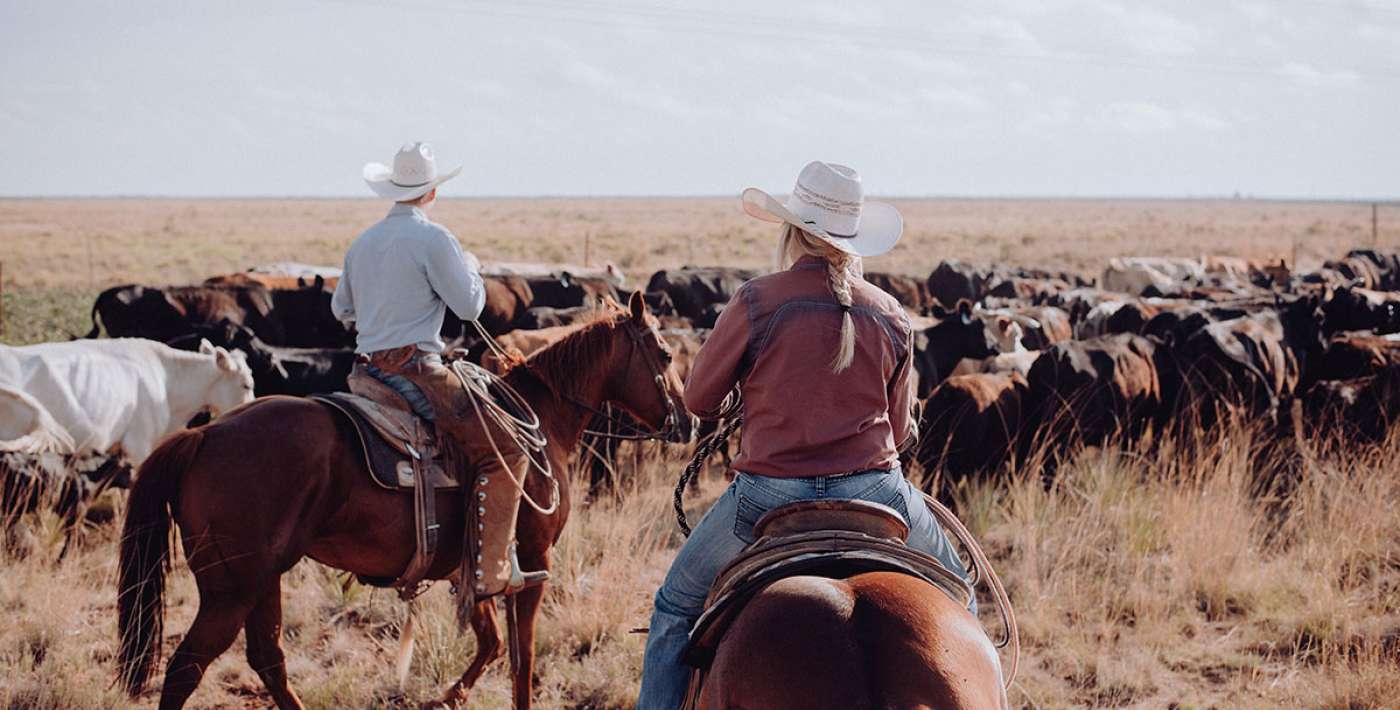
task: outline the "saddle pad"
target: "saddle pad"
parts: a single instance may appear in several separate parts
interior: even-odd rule
[[[393,491],[410,490],[414,487],[414,479],[409,458],[399,450],[406,448],[403,441],[396,446],[386,441],[383,434],[372,424],[362,408],[368,406],[377,406],[368,400],[352,395],[337,393],[328,395],[314,395],[309,398],[327,406],[345,416],[353,425],[366,467],[371,473],[372,480],[382,488]],[[434,457],[429,467],[429,477],[435,490],[460,490],[460,482],[447,472],[440,458]],[[432,455],[433,450],[426,450],[423,454]]]
[[[758,539],[719,575],[711,591],[704,611],[691,632],[689,645],[683,657],[688,664],[702,669],[708,667],[727,628],[749,599],[764,588],[780,579],[800,575],[811,575],[840,580],[863,572],[888,571],[914,576],[931,583],[963,607],[969,604],[973,591],[962,578],[944,568],[937,560],[894,540],[873,537],[857,532],[829,530]]]

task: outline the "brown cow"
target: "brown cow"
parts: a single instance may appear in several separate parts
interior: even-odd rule
[[[239,272],[237,273],[213,276],[202,282],[207,286],[262,286],[272,290],[287,289],[297,289],[314,286],[321,286],[333,292],[338,284],[339,276],[306,278],[306,276],[299,276],[279,274],[268,274],[253,272]]]
[[[896,298],[902,306],[916,313],[922,313],[933,304],[926,280],[911,276],[881,272],[866,272],[863,279]]]
[[[966,477],[995,469],[1008,459],[1021,428],[1022,401],[1028,391],[1027,379],[1017,373],[963,375],[951,377],[935,388],[924,405],[919,424],[920,439],[915,458],[925,471],[925,487],[932,492],[934,480],[942,473],[943,490]]]

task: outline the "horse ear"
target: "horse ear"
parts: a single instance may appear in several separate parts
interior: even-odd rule
[[[640,291],[634,291],[630,297],[628,306],[630,314],[633,320],[642,323],[647,312],[647,308]]]

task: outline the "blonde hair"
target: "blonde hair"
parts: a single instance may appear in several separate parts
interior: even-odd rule
[[[830,365],[833,373],[841,373],[853,363],[855,344],[855,326],[850,310],[852,306],[851,279],[860,278],[860,259],[835,247],[791,224],[785,226],[777,251],[777,264],[779,269],[786,269],[803,256],[815,256],[825,261],[829,285],[842,311],[842,321],[837,352]]]

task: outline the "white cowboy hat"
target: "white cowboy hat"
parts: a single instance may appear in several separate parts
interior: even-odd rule
[[[742,208],[751,216],[769,222],[791,224],[847,253],[859,256],[874,256],[885,253],[895,246],[902,234],[902,218],[894,207],[885,203],[865,201],[860,177],[854,169],[843,165],[814,161],[803,168],[787,201],[781,202],[761,189],[749,187],[741,195]]]
[[[366,164],[363,169],[364,180],[377,195],[397,201],[406,201],[418,198],[460,173],[461,166],[442,174],[438,173],[431,147],[424,142],[404,143],[394,158],[392,168],[382,163],[372,162]]]

